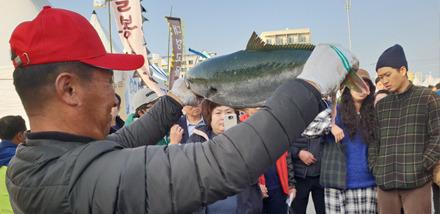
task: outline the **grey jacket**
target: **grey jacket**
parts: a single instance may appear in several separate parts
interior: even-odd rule
[[[209,142],[167,146],[141,146],[157,143],[180,117],[181,106],[166,96],[153,107],[147,115],[112,135],[105,141],[68,141],[45,139],[29,139],[18,147],[16,155],[11,161],[7,173],[6,182],[13,209],[17,213],[188,213],[217,200],[236,194],[257,181],[258,177],[268,169],[289,147],[289,143],[294,141],[318,113],[319,93],[308,84],[300,80],[292,80],[285,83],[269,98],[264,107],[252,117],[214,138]]]

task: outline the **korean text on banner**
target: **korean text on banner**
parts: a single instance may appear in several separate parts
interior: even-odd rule
[[[156,83],[150,80],[149,71],[149,61],[148,63],[146,44],[144,38],[144,34],[142,28],[143,21],[141,5],[139,0],[111,0],[111,6],[113,7],[113,11],[116,23],[121,40],[124,47],[124,52],[130,54],[139,54],[143,55],[145,60],[145,64],[141,68],[137,70],[141,78],[146,84],[149,88],[155,91],[159,96],[164,94],[159,88]]]
[[[183,33],[181,25],[181,21],[180,18],[170,17],[164,17],[167,19],[169,26],[171,34],[172,42],[172,62],[170,71],[169,76],[169,90],[171,90],[173,85],[174,81],[179,78],[182,62],[184,45],[183,47]]]

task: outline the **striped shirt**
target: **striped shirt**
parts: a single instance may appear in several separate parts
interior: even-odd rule
[[[377,130],[378,138],[376,142],[372,142],[369,147],[369,167],[376,179],[376,183],[380,188],[385,190],[392,189],[410,189],[420,187],[432,180],[432,169],[437,160],[440,153],[440,96],[436,93],[429,89],[415,86],[411,84],[403,93],[397,94],[392,94],[381,100],[376,104],[377,116],[380,125]]]

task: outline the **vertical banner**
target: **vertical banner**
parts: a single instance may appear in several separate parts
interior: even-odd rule
[[[172,62],[170,71],[169,76],[169,90],[171,90],[173,86],[175,80],[179,78],[181,67],[183,55],[183,48],[184,50],[183,41],[183,33],[181,25],[181,21],[180,18],[170,17],[164,17],[167,19],[169,26],[171,34],[172,42]]]
[[[139,90],[143,88],[142,85],[140,78],[134,77],[133,78],[133,73],[129,72],[124,72],[124,77],[125,75],[124,81],[124,85],[128,87],[124,87],[125,103],[125,113],[128,115],[132,113],[135,113],[135,111],[132,100],[135,93]]]
[[[159,88],[157,84],[150,80],[149,62],[148,62],[146,45],[142,28],[142,26],[144,19],[142,16],[142,9],[139,0],[111,0],[111,7],[112,7],[116,23],[121,40],[124,47],[124,52],[130,54],[138,54],[143,55],[145,60],[145,64],[139,69],[137,71],[139,75],[149,88],[153,90],[160,96],[164,94]]]

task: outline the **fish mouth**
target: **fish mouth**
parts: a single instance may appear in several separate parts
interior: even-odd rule
[[[342,84],[346,86],[352,90],[360,94],[361,95],[366,95],[370,94],[370,91],[368,86],[363,79],[359,76],[355,70],[351,69],[348,73]]]

